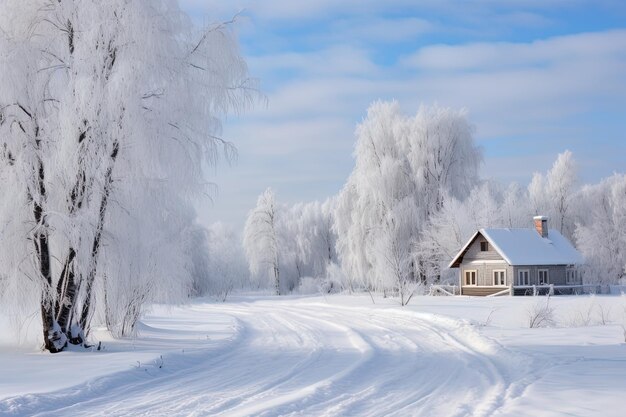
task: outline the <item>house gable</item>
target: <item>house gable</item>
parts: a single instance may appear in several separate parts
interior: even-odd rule
[[[508,262],[501,254],[498,247],[491,241],[485,237],[481,231],[477,231],[474,235],[455,257],[448,267],[451,268],[457,268],[462,264],[477,261],[483,262],[486,261],[495,261]],[[486,246],[481,246],[481,244]]]

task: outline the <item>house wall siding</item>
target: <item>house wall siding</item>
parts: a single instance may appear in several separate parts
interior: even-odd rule
[[[529,270],[530,285],[538,285],[539,273],[537,272],[541,269],[547,269],[549,277],[549,284],[560,285],[567,285],[566,278],[566,273],[567,265],[533,265],[531,266],[514,266],[514,285],[518,285],[517,279],[518,271],[521,270]]]
[[[500,263],[482,263],[478,262],[472,263],[467,263],[463,262],[461,269],[461,281],[463,286],[465,286],[464,278],[465,276],[465,271],[474,270],[477,272],[477,286],[493,286],[493,270],[506,270],[505,278],[506,286],[510,285],[511,279],[513,272],[513,268],[504,262]]]
[[[474,261],[485,260],[494,260],[505,261],[500,254],[495,250],[491,244],[488,245],[488,251],[484,251],[484,252],[480,250],[480,243],[488,241],[480,234],[470,246],[467,251],[463,257],[463,263]]]

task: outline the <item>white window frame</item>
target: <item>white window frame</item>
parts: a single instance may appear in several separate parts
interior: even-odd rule
[[[538,269],[537,274],[537,284],[540,285],[549,285],[550,281],[549,276],[549,270],[547,269]],[[545,282],[542,283],[541,280],[541,273],[544,272],[545,272]]]
[[[494,286],[506,286],[506,269],[496,269],[492,271],[492,282]],[[503,283],[501,283],[497,282],[497,278],[495,277],[499,274],[497,273],[502,273],[501,278],[503,279]]]
[[[566,272],[566,283],[569,284],[575,284],[578,282],[577,271],[576,269],[567,269]]]
[[[464,270],[463,285],[466,286],[477,286],[477,270],[473,269],[475,270]],[[473,285],[472,283],[468,284],[467,281],[467,273],[471,273],[473,272],[474,274],[474,281]]]
[[[517,280],[517,285],[522,286],[529,286],[530,284],[530,270],[528,269],[520,269],[519,271],[518,269]],[[525,282],[521,282],[521,273],[525,273],[526,274],[525,278],[526,278]]]

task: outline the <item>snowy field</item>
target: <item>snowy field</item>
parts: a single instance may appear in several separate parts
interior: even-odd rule
[[[239,296],[224,304],[201,299],[188,306],[172,308],[156,305],[143,321],[140,337],[133,341],[112,340],[103,333],[97,334],[105,349],[98,351],[70,351],[53,355],[33,349],[31,325],[26,324],[19,341],[0,339],[0,415],[73,416],[146,416],[263,415],[335,416],[342,415],[367,416],[524,416],[623,416],[626,408],[626,348],[623,324],[626,316],[626,296],[552,297],[548,307],[553,309],[550,327],[528,328],[530,314],[545,306],[546,297],[469,298],[465,297],[415,297],[407,308],[398,307],[397,300],[359,296],[335,295],[327,297],[291,297]],[[10,319],[2,316],[0,327],[8,327]],[[4,338],[11,332],[1,331]]]

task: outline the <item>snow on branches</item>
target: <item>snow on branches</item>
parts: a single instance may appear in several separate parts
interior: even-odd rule
[[[292,291],[300,286],[304,277],[319,279],[319,286],[326,288],[328,292],[333,289],[333,284],[321,280],[327,277],[327,269],[336,262],[335,242],[336,238],[333,228],[333,219],[334,199],[329,199],[324,202],[298,203],[291,206],[276,203],[272,189],[268,189],[258,197],[257,206],[249,212],[245,225],[243,243],[252,279],[258,287],[272,286],[276,295]]]
[[[412,290],[409,283],[424,281],[426,259],[419,257],[414,247],[428,220],[443,208],[448,196],[464,198],[478,180],[478,169],[481,159],[481,153],[474,143],[472,126],[468,121],[465,112],[436,106],[430,107],[422,106],[413,118],[402,115],[397,102],[378,102],[371,105],[366,118],[357,128],[356,160],[355,167],[338,199],[335,225],[338,236],[337,247],[344,270],[353,282],[370,289],[399,293],[403,304]]]
[[[220,137],[220,119],[226,114],[243,110],[255,99],[254,82],[247,77],[247,69],[228,24],[197,29],[174,2],[162,0],[64,1],[37,0],[30,2],[8,0],[0,4],[0,156],[0,186],[5,194],[0,210],[0,254],[0,276],[9,277],[3,293],[12,295],[13,304],[21,305],[33,289],[39,296],[45,348],[53,352],[63,349],[59,332],[64,333],[70,341],[80,343],[88,334],[94,315],[99,315],[118,334],[132,333],[143,304],[156,299],[181,299],[191,293],[193,261],[187,242],[193,235],[195,216],[188,199],[204,190],[202,168],[215,162],[219,155],[232,156],[234,148]]]

